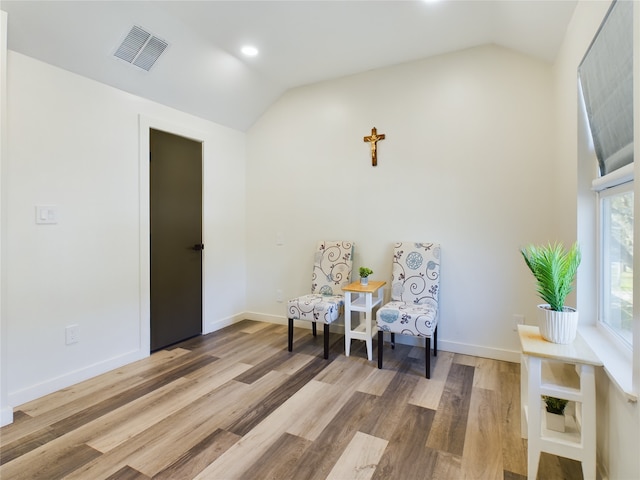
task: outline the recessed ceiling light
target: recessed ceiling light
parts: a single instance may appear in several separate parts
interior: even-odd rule
[[[241,50],[244,55],[252,57],[257,55],[258,53],[258,49],[252,46],[248,45],[243,47],[242,48]]]

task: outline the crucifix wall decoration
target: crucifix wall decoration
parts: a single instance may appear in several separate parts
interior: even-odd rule
[[[377,141],[385,139],[385,134],[377,134],[377,130],[374,126],[371,131],[371,135],[363,138],[364,142],[369,142],[371,148],[372,166],[377,166]]]

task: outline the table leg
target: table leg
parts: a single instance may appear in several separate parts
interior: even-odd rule
[[[371,361],[372,359],[372,327],[371,323],[372,311],[373,299],[372,301],[373,293],[367,293],[365,300],[366,305],[365,312],[363,312],[364,322],[365,320],[366,343],[368,360]]]
[[[585,480],[596,480],[596,427],[595,388],[595,383],[594,366],[582,364],[577,367],[581,370],[580,374],[581,390],[583,393],[583,400],[581,405],[582,411],[581,422],[582,420],[582,430],[583,454],[582,465],[583,475]]]
[[[372,334],[371,315],[370,311],[365,313],[366,331],[366,343],[368,360],[371,361],[372,359]]]
[[[540,390],[542,370],[542,363],[540,357],[527,356],[528,374],[528,397],[527,401],[528,415],[528,479],[533,480],[537,478],[538,467],[540,458],[541,448],[541,395]]]
[[[520,376],[521,390],[520,394],[521,402],[521,438],[526,439],[528,438],[527,423],[527,418],[525,409],[527,405],[528,397],[528,378],[527,363],[528,357],[524,355],[521,355],[520,364],[521,375]]]
[[[345,334],[345,356],[349,357],[350,354],[351,336],[351,292],[345,292],[345,312],[344,316]]]

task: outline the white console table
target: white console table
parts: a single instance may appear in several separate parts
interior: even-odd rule
[[[566,345],[552,343],[544,340],[536,326],[518,325],[518,331],[522,350],[521,371],[521,429],[523,438],[528,438],[528,479],[535,480],[537,476],[540,453],[545,452],[580,461],[582,465],[584,480],[596,478],[595,458],[596,450],[596,407],[594,367],[603,365],[595,354],[578,334],[574,342]],[[573,414],[566,422],[566,432],[556,432],[547,429],[544,415],[543,394],[576,402]]]

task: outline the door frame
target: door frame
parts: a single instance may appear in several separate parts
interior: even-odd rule
[[[168,121],[140,114],[139,120],[139,253],[140,266],[139,271],[140,315],[140,350],[148,356],[151,348],[150,279],[150,200],[149,163],[150,129],[154,129],[180,136],[202,143],[202,180],[203,184],[202,197],[202,243],[206,245],[207,241],[204,227],[205,199],[204,181],[205,173],[205,154],[208,144],[204,133],[195,129]],[[201,330],[203,334],[207,333],[205,328],[206,324],[206,302],[204,294],[205,290],[206,274],[204,266],[206,252],[202,250],[202,309]]]

